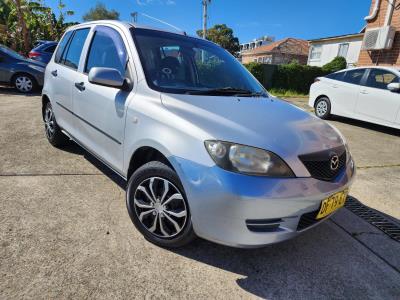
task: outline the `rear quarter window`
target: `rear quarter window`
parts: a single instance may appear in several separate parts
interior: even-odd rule
[[[55,62],[58,63],[60,62],[62,55],[64,52],[70,38],[73,32],[72,30],[67,32],[66,32],[63,37],[58,46],[57,51],[55,55]]]

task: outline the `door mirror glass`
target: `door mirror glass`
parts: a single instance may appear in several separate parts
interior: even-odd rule
[[[88,79],[90,83],[106,86],[118,88],[122,88],[124,85],[124,81],[125,81],[121,74],[118,70],[113,68],[97,67],[92,67],[88,75]]]
[[[387,89],[393,92],[399,92],[400,90],[400,83],[391,83],[387,85]]]

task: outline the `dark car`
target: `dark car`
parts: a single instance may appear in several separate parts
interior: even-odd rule
[[[30,51],[28,55],[31,59],[43,62],[47,64],[50,60],[56,48],[57,44],[57,42],[51,41],[40,41],[39,45],[38,45]]]
[[[45,63],[26,58],[13,50],[5,46],[0,44],[0,83],[14,86],[19,92],[26,93],[32,92],[41,86],[43,86],[44,77],[44,73],[46,65]]]

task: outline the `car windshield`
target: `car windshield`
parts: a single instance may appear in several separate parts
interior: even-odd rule
[[[222,48],[208,41],[182,35],[146,29],[133,28],[131,31],[137,47],[145,74],[147,82],[151,88],[162,92],[171,93],[206,95],[225,95],[264,96],[266,92],[262,85],[256,81],[242,65],[235,58]]]
[[[27,59],[21,55],[13,50],[3,45],[0,46],[0,51],[9,56],[16,59]]]

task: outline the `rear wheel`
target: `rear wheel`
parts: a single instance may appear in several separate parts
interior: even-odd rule
[[[56,121],[54,113],[52,106],[50,102],[46,102],[44,110],[43,113],[43,117],[45,128],[45,133],[48,140],[53,146],[58,147],[65,145],[68,141],[68,140],[67,136],[63,134],[61,130]]]
[[[315,107],[314,105],[315,111],[315,115],[320,118],[323,119],[327,119],[330,117],[331,111],[331,104],[329,98],[325,97],[320,97],[315,103]]]
[[[13,79],[13,84],[18,91],[22,93],[30,93],[34,91],[37,87],[36,81],[35,80],[31,75],[27,74],[17,74]]]
[[[157,161],[152,161],[144,165],[134,172],[129,180],[126,197],[127,208],[132,221],[136,227],[143,235],[146,239],[155,244],[164,247],[179,247],[187,244],[195,238],[189,208],[183,188],[176,172],[166,165]]]

